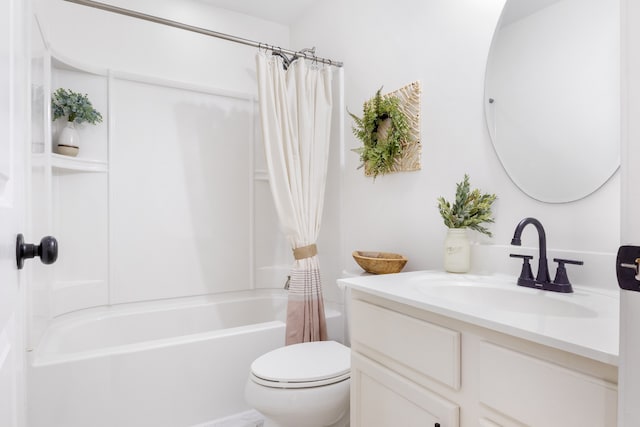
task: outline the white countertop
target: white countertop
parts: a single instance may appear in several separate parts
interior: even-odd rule
[[[612,365],[618,366],[619,318],[619,291],[596,288],[573,286],[574,292],[569,294],[538,290],[517,286],[515,277],[500,275],[483,276],[464,274],[454,274],[435,271],[417,271],[397,274],[362,276],[338,280],[338,285],[364,292],[417,308],[562,350]]]

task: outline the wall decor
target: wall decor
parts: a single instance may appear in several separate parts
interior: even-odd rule
[[[403,171],[415,171],[421,169],[420,116],[420,96],[421,90],[419,80],[394,91],[383,95],[379,89],[375,96],[363,104],[363,116],[359,117],[349,112],[354,121],[353,132],[358,139],[363,142],[363,146],[352,150],[360,155],[361,165],[365,171],[365,175],[376,178],[378,175]]]

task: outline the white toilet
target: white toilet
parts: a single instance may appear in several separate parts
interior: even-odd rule
[[[350,353],[350,349],[335,341],[319,341],[292,345],[279,348],[261,356],[252,363],[251,370],[245,389],[245,399],[254,408],[266,417],[265,427],[345,427],[349,425]]]

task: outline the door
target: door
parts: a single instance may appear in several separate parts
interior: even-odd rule
[[[621,53],[622,63],[622,155],[621,163],[622,183],[622,193],[621,244],[640,246],[640,3],[636,0],[623,0],[621,6],[622,30],[622,49]],[[635,427],[640,426],[640,355],[640,293],[622,290],[621,295],[619,394],[619,427]]]
[[[25,153],[28,136],[28,103],[29,99],[28,34],[27,16],[29,9],[27,0],[1,0],[0,5],[0,426],[24,426],[24,362],[23,329],[24,319],[23,298],[24,286],[16,265],[15,254],[16,236],[25,224]]]

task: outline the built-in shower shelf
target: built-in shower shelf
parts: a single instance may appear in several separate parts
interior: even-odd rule
[[[51,154],[52,163],[52,167],[60,169],[64,169],[71,170],[89,172],[106,172],[108,169],[107,162],[89,159],[76,158],[57,154]]]
[[[82,172],[108,172],[108,164],[103,161],[66,156],[52,153],[48,155],[44,154],[34,154],[32,158],[33,163],[37,166],[46,164],[48,158],[50,160],[52,168],[62,170]]]

